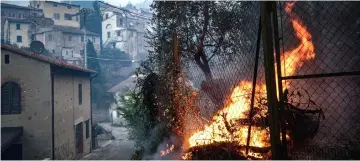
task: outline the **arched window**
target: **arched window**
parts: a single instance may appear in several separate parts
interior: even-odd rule
[[[10,81],[5,83],[1,86],[1,113],[2,115],[11,114],[20,114],[21,112],[21,89],[19,85],[19,84]]]
[[[20,13],[19,12],[17,18],[21,19],[22,18],[22,14]]]
[[[14,13],[13,12],[11,17],[16,18],[16,14]]]

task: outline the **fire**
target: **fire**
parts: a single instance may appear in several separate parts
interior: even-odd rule
[[[174,150],[174,145],[173,144],[169,147],[168,143],[167,146],[166,144],[167,148],[168,149],[160,151],[160,156],[164,156],[164,155],[168,154]]]
[[[190,147],[211,144],[217,142],[235,142],[241,145],[246,145],[248,134],[248,125],[237,125],[236,121],[240,119],[247,119],[250,106],[250,99],[252,87],[252,83],[249,81],[241,81],[233,90],[229,98],[226,100],[225,107],[219,111],[217,113],[213,118],[212,123],[208,124],[200,131],[196,132],[188,139]],[[312,37],[297,15],[291,11],[295,3],[291,2],[286,4],[285,11],[290,15],[292,26],[294,29],[296,36],[300,41],[300,44],[295,48],[286,52],[281,56],[282,68],[282,75],[291,75],[299,68],[303,66],[305,61],[311,60],[315,58],[314,46],[311,39]],[[257,147],[266,147],[270,146],[268,129],[257,127],[252,127],[250,142],[250,146]],[[264,83],[258,83],[256,87],[256,101],[262,98],[266,98],[266,87]],[[267,113],[267,109],[263,107],[259,113],[263,114]],[[283,85],[285,89],[289,84],[288,83]],[[255,156],[252,152],[250,152],[249,155]],[[253,117],[260,117],[258,114]]]

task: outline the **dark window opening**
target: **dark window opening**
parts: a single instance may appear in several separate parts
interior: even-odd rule
[[[69,9],[71,9],[71,6],[69,5],[66,7]]]
[[[20,30],[20,24],[16,24],[16,29],[19,30]]]
[[[85,122],[86,126],[86,139],[89,138],[89,135],[90,131],[89,133],[90,126],[89,128],[90,124],[89,126],[89,120],[88,120]]]
[[[119,31],[117,31],[117,36],[121,36],[121,32]]]
[[[17,42],[22,42],[22,36],[17,36]]]
[[[84,42],[84,36],[81,36],[81,42]]]
[[[109,16],[107,12],[105,15],[106,20],[107,19],[108,19]]]
[[[20,13],[19,12],[17,18],[21,19],[22,18],[22,14]]]
[[[107,37],[110,38],[110,32],[107,32]]]
[[[55,52],[54,48],[52,51],[53,55]]]
[[[82,84],[79,84],[78,87],[78,98],[79,96],[78,101],[80,102],[78,102],[80,106],[82,103]]]
[[[9,64],[10,62],[9,56],[11,55],[6,54],[5,57],[5,64]]]
[[[53,3],[53,7],[57,7],[57,4],[55,3]]]
[[[14,82],[5,82],[1,87],[1,114],[20,114],[21,112],[21,90],[20,85]]]
[[[72,20],[72,15],[70,14],[65,13],[64,15],[64,19],[67,20]]]

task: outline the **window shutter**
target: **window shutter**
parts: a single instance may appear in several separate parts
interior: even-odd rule
[[[10,109],[10,84],[8,83],[6,83],[2,86],[1,91],[1,113],[4,114],[8,114]]]
[[[12,91],[11,95],[12,93],[12,97],[11,104],[12,102],[12,107],[10,112],[13,114],[17,114],[21,113],[21,90],[18,84],[14,83],[12,83],[12,90],[10,91]]]

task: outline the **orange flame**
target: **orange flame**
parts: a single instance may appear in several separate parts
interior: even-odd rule
[[[251,81],[241,81],[233,90],[230,96],[226,101],[225,107],[219,111],[217,113],[213,118],[212,122],[199,131],[192,134],[188,140],[190,147],[209,144],[216,142],[224,142],[226,141],[235,142],[241,145],[246,145],[246,141],[248,136],[248,126],[240,125],[236,125],[236,120],[249,118],[247,114],[250,108],[250,100],[252,85]],[[314,46],[311,39],[311,35],[296,14],[291,11],[295,3],[294,1],[286,4],[285,11],[290,15],[292,24],[297,38],[300,40],[300,44],[295,48],[289,51],[286,51],[281,58],[281,62],[284,62],[282,70],[283,75],[293,75],[297,69],[303,66],[305,61],[313,60],[315,57]],[[268,130],[266,129],[256,127],[252,127],[252,131],[250,141],[250,146],[261,147],[265,147],[270,146]],[[262,98],[266,98],[266,85],[263,83],[258,83],[256,89],[256,101]],[[265,108],[258,112],[263,114],[267,113],[267,109]],[[289,81],[284,86],[284,88],[288,86]],[[249,155],[253,154],[251,151]],[[259,117],[258,115],[253,117]]]

